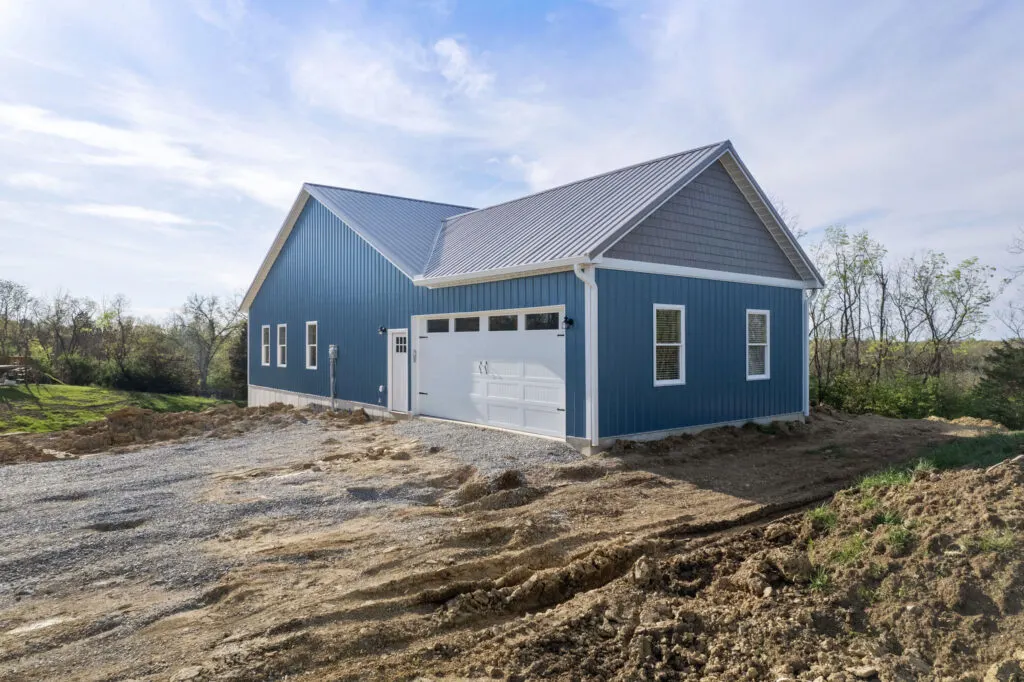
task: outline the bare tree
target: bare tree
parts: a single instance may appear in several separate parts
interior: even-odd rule
[[[101,312],[97,319],[96,326],[100,332],[103,352],[107,359],[114,362],[123,377],[127,372],[127,365],[129,356],[136,344],[137,330],[137,322],[128,312],[130,303],[126,296],[118,294],[103,304]]]
[[[25,335],[29,308],[31,300],[27,287],[18,283],[7,280],[0,280],[0,355],[8,355],[17,354],[23,344],[19,343]]]
[[[228,340],[242,320],[242,315],[235,301],[226,301],[215,295],[201,295],[192,293],[181,310],[173,316],[173,330],[182,344],[192,357],[199,377],[199,393],[206,393],[209,373],[211,364],[220,349]]]

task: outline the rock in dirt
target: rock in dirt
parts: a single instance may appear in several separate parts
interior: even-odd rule
[[[793,548],[783,548],[769,551],[765,558],[768,564],[778,572],[782,578],[791,583],[804,583],[809,581],[813,572],[813,568],[806,553]]]
[[[1024,672],[1018,660],[1008,659],[991,666],[986,673],[984,678],[984,682],[1024,682]]]

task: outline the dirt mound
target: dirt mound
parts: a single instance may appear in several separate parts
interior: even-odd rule
[[[1006,427],[999,423],[991,420],[968,416],[960,417],[951,420],[935,416],[930,416],[925,419],[932,421],[938,421],[951,424],[971,427],[993,429],[1003,431],[1007,431]]]
[[[34,462],[54,461],[59,458],[53,453],[49,453],[38,447],[25,438],[17,436],[0,436],[0,465]]]
[[[136,407],[128,407],[109,413],[104,419],[61,432],[0,437],[0,465],[71,458],[75,455],[101,452],[117,448],[200,436],[218,438],[226,438],[239,435],[259,426],[281,426],[311,418],[319,419],[333,428],[343,428],[366,423],[371,419],[364,410],[334,412],[309,409],[297,410],[280,402],[257,408],[242,408],[230,402],[198,412],[171,412],[163,413]]]

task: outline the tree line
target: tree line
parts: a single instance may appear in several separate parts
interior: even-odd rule
[[[28,358],[29,364],[26,373],[29,379],[84,385],[94,384],[129,390],[210,395],[241,399],[246,395],[246,322],[235,301],[214,295],[193,294],[163,322],[132,315],[128,298],[121,294],[100,302],[61,291],[49,296],[36,296],[20,283],[0,279],[0,358]]]
[[[933,250],[894,260],[883,245],[865,232],[851,233],[844,225],[827,228],[824,238],[811,248],[811,255],[827,284],[810,301],[811,384],[813,401],[853,412],[872,412],[901,417],[941,416],[950,418],[969,416],[995,419],[1015,428],[1024,427],[1020,378],[1024,376],[1024,358],[1020,334],[1024,331],[1024,311],[1017,297],[997,317],[1005,323],[1010,336],[1001,343],[976,341],[989,318],[991,304],[1021,271],[999,280],[994,269],[973,257],[954,264],[942,253]],[[1024,254],[1024,239],[1018,237],[1011,248]],[[1018,376],[1016,389],[1013,385],[1012,376]]]

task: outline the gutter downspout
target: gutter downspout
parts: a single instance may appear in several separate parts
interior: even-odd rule
[[[599,430],[598,389],[598,288],[596,278],[596,270],[594,264],[574,264],[573,273],[585,284],[585,326],[584,330],[585,342],[585,382],[586,404],[586,429],[592,448],[598,448],[600,441]]]

